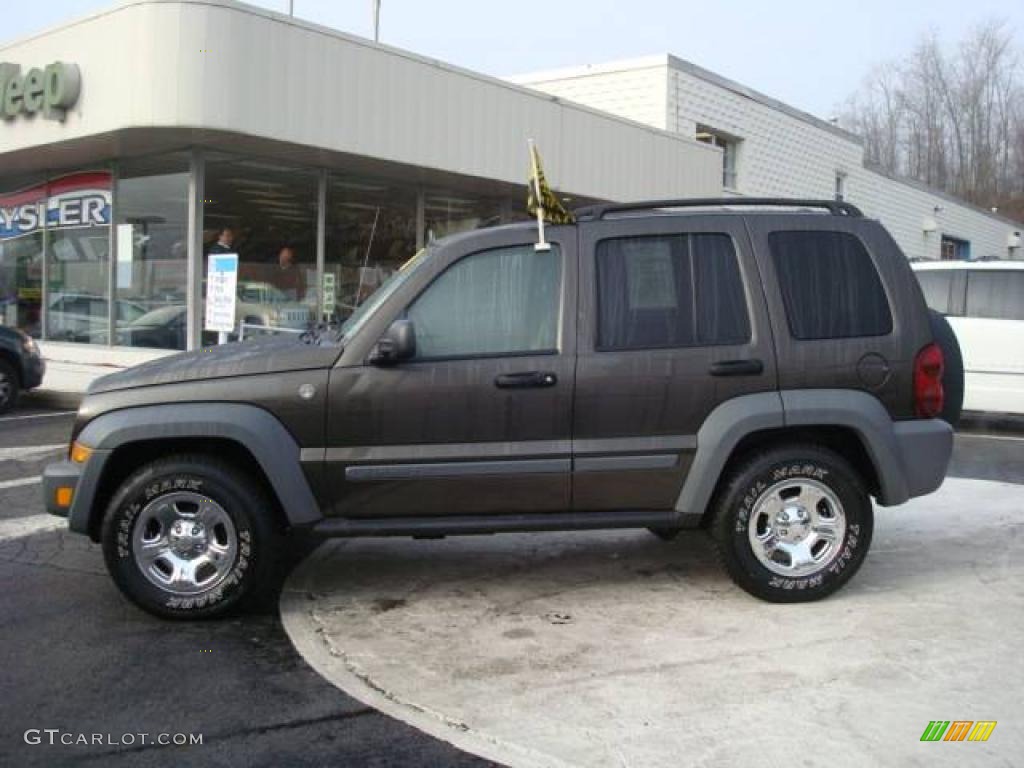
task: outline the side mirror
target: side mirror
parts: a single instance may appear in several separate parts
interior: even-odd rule
[[[413,322],[405,318],[394,321],[376,344],[370,354],[369,359],[370,364],[382,366],[392,365],[415,357],[416,351],[416,340]]]

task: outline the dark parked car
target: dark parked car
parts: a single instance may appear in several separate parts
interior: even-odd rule
[[[843,585],[861,565],[872,539],[873,507],[897,505],[941,486],[951,452],[952,430],[943,419],[943,353],[934,341],[929,313],[907,260],[887,232],[848,203],[732,200],[595,206],[578,212],[578,224],[549,228],[550,249],[536,249],[532,225],[510,225],[453,236],[430,247],[393,276],[337,330],[198,350],[108,376],[93,384],[77,416],[68,460],[46,468],[43,493],[51,513],[68,516],[70,528],[102,542],[108,568],[121,589],[140,606],[163,617],[218,615],[261,588],[282,534],[302,527],[324,536],[437,536],[518,531],[648,528],[666,538],[685,528],[709,528],[728,574],[745,590],[768,601],[793,602],[821,598]]]
[[[36,342],[27,334],[20,330],[0,325],[0,414],[8,412],[16,406],[21,391],[25,391],[39,386],[42,382],[45,371],[45,365]]]

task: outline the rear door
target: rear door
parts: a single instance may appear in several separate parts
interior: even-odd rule
[[[721,402],[738,396],[776,388],[775,363],[769,325],[756,265],[742,219],[732,214],[605,219],[581,225],[581,276],[576,400],[573,421],[573,508],[580,510],[666,510],[674,506],[696,448],[696,434],[710,412]]]

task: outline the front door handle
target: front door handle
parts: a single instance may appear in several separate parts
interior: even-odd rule
[[[731,360],[715,362],[710,366],[709,373],[713,376],[737,376],[758,375],[762,373],[764,369],[763,362],[758,359],[748,359],[744,360]]]
[[[519,373],[500,374],[495,379],[495,385],[500,388],[541,388],[554,386],[557,382],[557,377],[555,373],[551,372],[532,371]]]

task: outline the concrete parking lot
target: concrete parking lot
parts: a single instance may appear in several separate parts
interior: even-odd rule
[[[299,564],[282,591],[230,621],[172,624],[153,619],[126,603],[106,576],[97,545],[61,531],[61,521],[42,514],[37,478],[43,466],[62,452],[71,415],[24,410],[0,420],[0,690],[0,765],[49,765],[70,760],[118,765],[284,765],[602,765],[1014,765],[1024,750],[1022,735],[1024,664],[1014,652],[1024,624],[1022,573],[1024,501],[1024,434],[973,427],[957,437],[951,480],[938,495],[877,514],[875,543],[863,570],[842,592],[819,604],[783,607],[761,603],[738,591],[717,567],[702,533],[665,543],[641,531],[327,543],[311,554],[312,544],[296,542],[288,560]],[[202,747],[27,746],[23,734],[29,728],[58,728],[70,733],[203,733]],[[933,719],[999,721],[987,743],[920,743],[925,726]]]
[[[281,601],[285,628],[302,654],[322,675],[357,698],[461,747],[509,765],[647,766],[818,765],[1015,765],[1024,751],[1024,663],[1014,649],[1024,627],[1024,438],[976,431],[958,435],[951,477],[939,493],[893,509],[876,509],[875,541],[865,567],[843,591],[821,603],[787,606],[764,604],[739,591],[718,567],[706,535],[693,532],[667,544],[644,532],[606,532],[461,538],[411,543],[403,540],[334,541],[323,546],[293,573]],[[921,744],[924,727],[934,720],[997,720],[990,742],[978,744]]]

